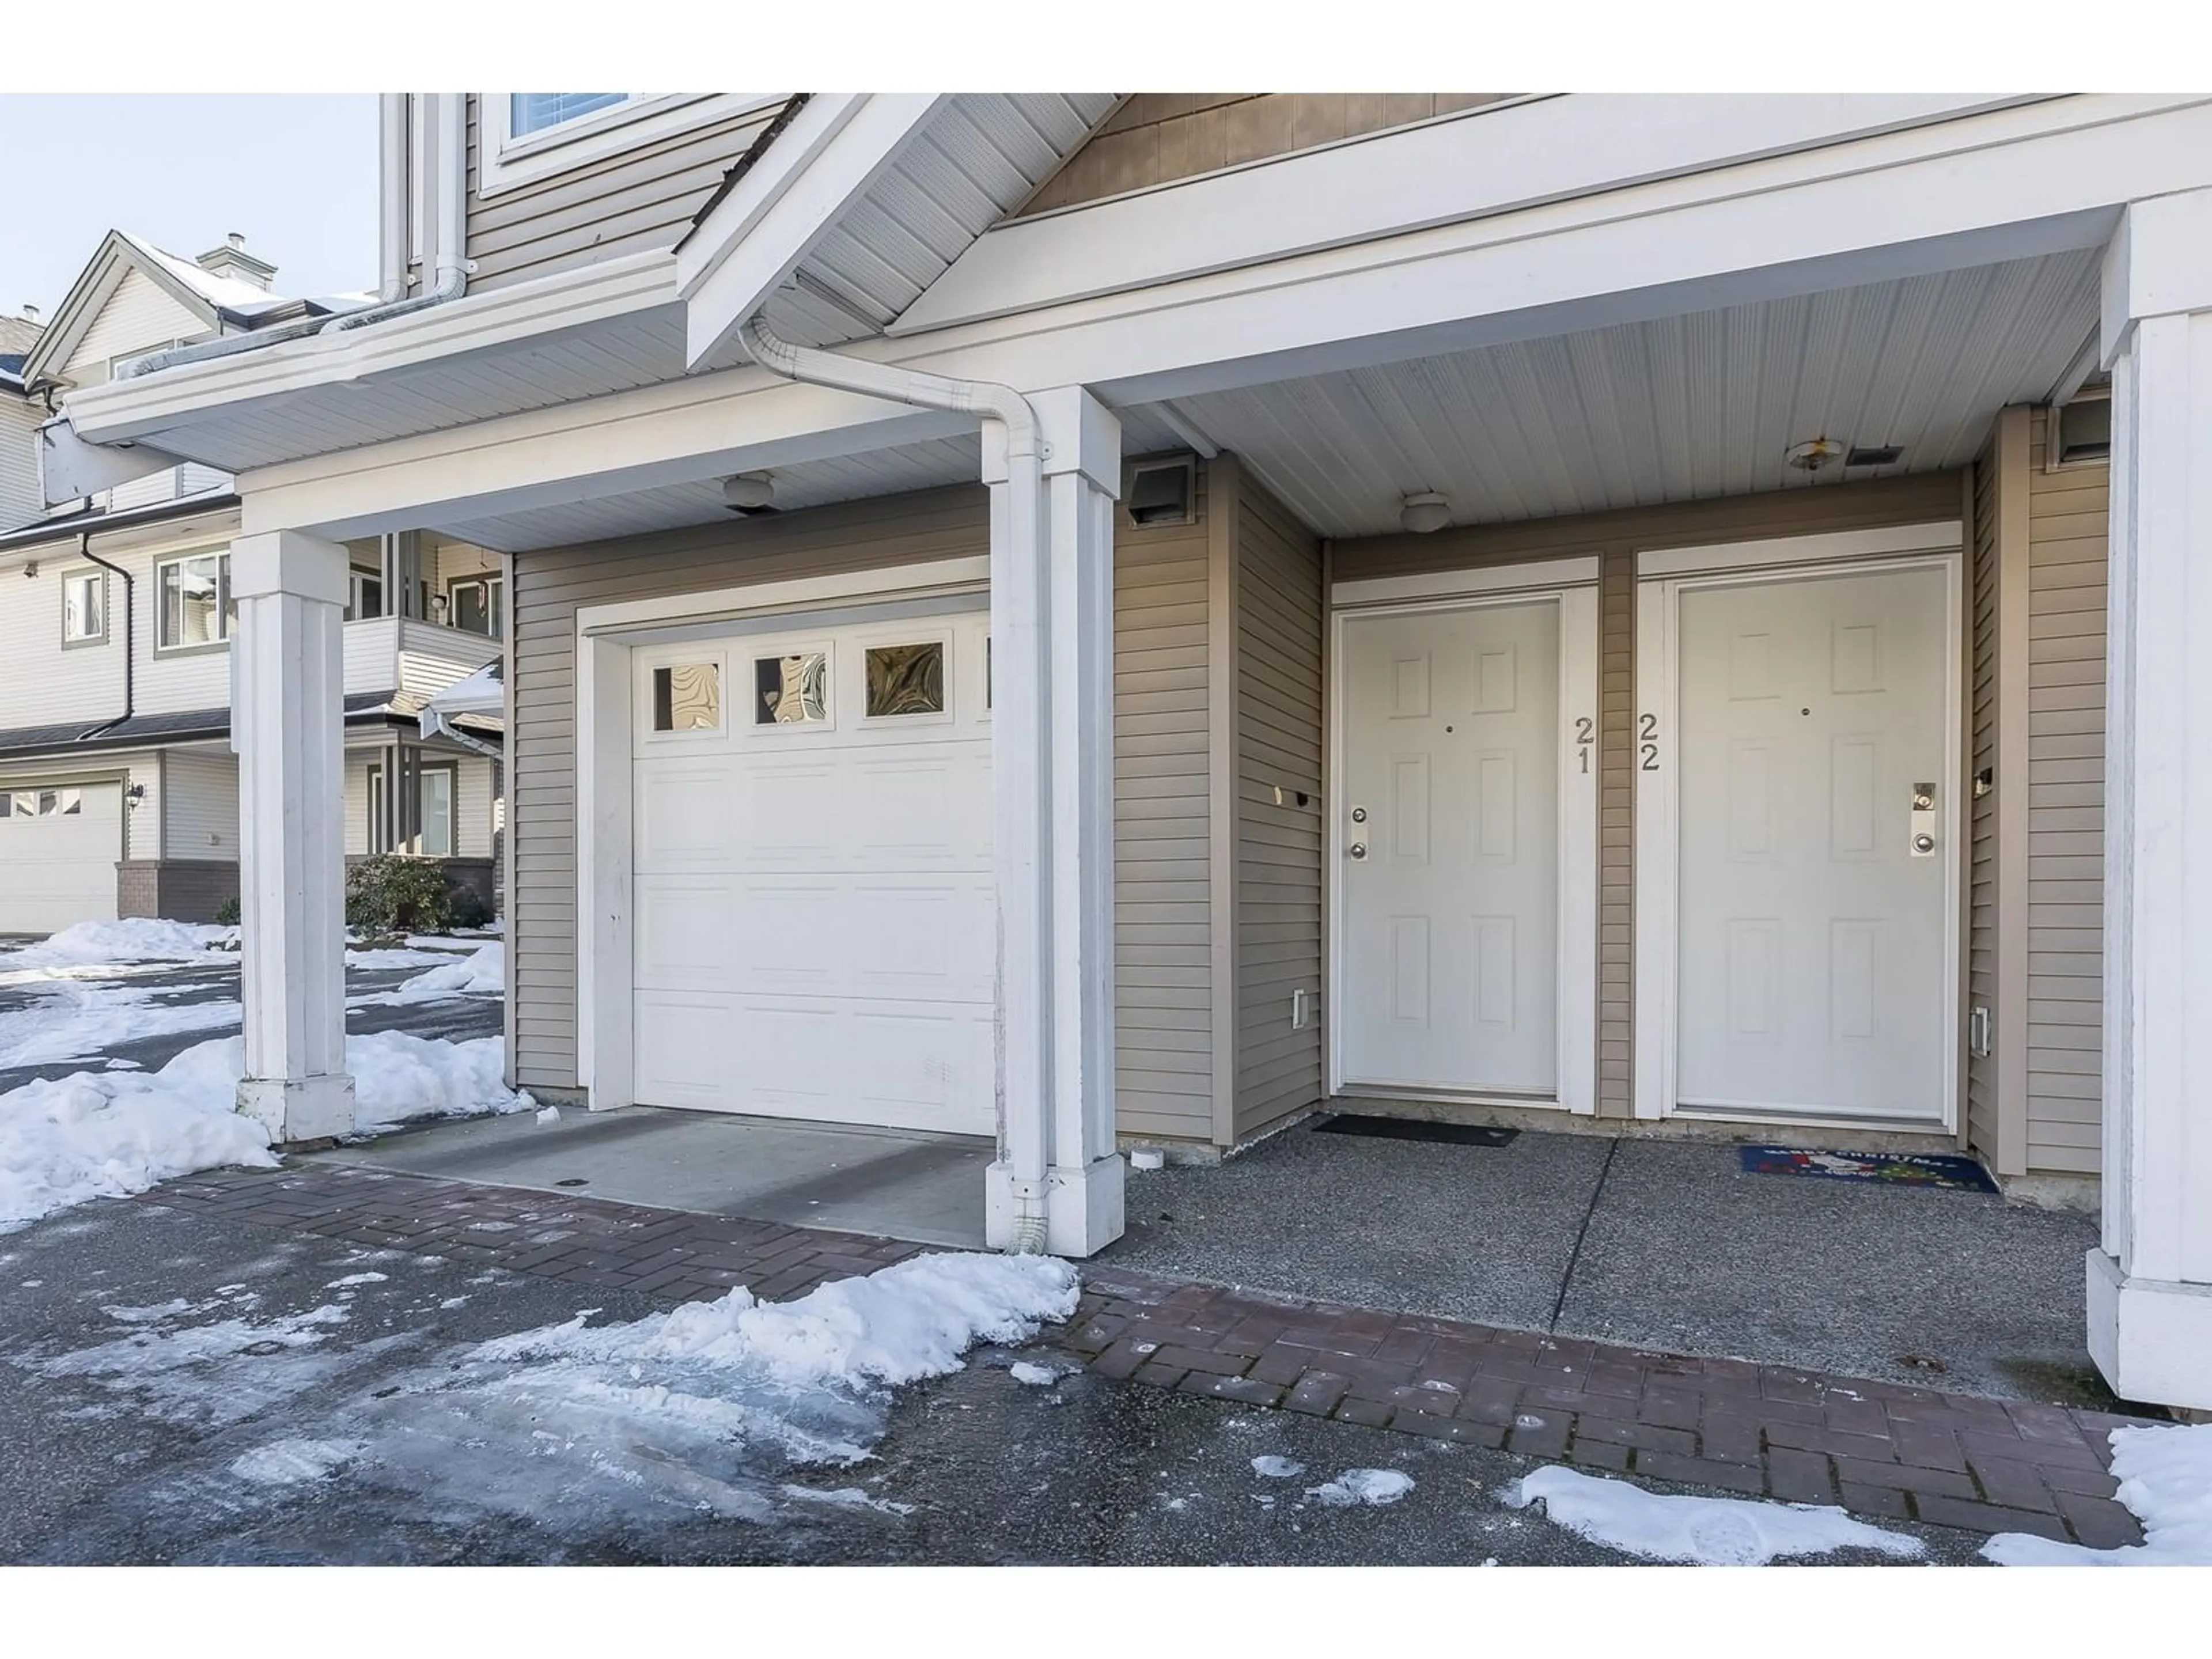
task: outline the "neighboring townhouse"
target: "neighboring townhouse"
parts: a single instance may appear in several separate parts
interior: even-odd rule
[[[143,915],[207,921],[240,893],[237,757],[231,745],[230,544],[239,532],[239,498],[227,472],[187,463],[135,477],[40,512],[35,428],[47,401],[105,381],[135,359],[185,343],[325,319],[361,302],[292,301],[269,291],[276,271],[234,238],[192,263],[119,232],[111,233],[48,325],[6,357],[27,417],[9,415],[0,482],[29,481],[28,500],[0,536],[0,934],[46,933],[82,921]],[[452,538],[368,536],[348,547],[342,684],[347,855],[390,850],[438,859],[489,908],[497,898],[501,763],[496,720],[424,743],[416,718],[424,697],[498,655],[505,626],[501,558]]]
[[[41,332],[35,308],[27,307],[18,315],[0,315],[0,531],[41,515],[42,507],[32,435],[46,412],[41,402],[29,395],[22,379],[23,360]]]
[[[1520,1125],[1972,1149],[2017,1191],[2103,1188],[2104,1246],[2088,1258],[2089,1350],[2123,1398],[2212,1408],[2212,100],[2200,96],[958,95],[414,95],[386,102],[380,306],[330,332],[75,392],[55,441],[71,455],[188,460],[240,475],[249,860],[294,878],[248,903],[249,947],[315,981],[324,1017],[287,1024],[247,987],[258,1063],[240,1098],[287,1139],[350,1121],[319,893],[342,849],[296,813],[303,791],[334,808],[335,664],[285,641],[336,628],[345,544],[365,534],[453,535],[505,556],[511,575],[511,1073],[540,1095],[994,1134],[984,1210],[994,1243],[1088,1255],[1121,1231],[1122,1146],[1225,1152],[1344,1097]]]

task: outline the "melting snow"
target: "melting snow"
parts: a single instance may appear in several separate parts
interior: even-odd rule
[[[1304,1474],[1305,1467],[1303,1463],[1285,1456],[1269,1455],[1252,1457],[1249,1463],[1255,1474],[1268,1479],[1290,1479]]]
[[[81,922],[54,934],[38,944],[0,954],[0,969],[64,968],[139,962],[236,962],[235,954],[216,949],[217,945],[237,941],[236,927],[188,924],[163,920],[140,918],[118,921]]]
[[[1413,1490],[1416,1484],[1413,1477],[1397,1470],[1360,1468],[1347,1471],[1334,1480],[1306,1490],[1306,1494],[1325,1507],[1343,1507],[1357,1505],[1380,1506],[1396,1503]]]
[[[1052,1368],[1024,1361],[1017,1361],[1009,1367],[1009,1374],[1015,1382],[1029,1386],[1049,1387],[1058,1382],[1059,1373]]]
[[[1741,1499],[1656,1494],[1625,1482],[1595,1478],[1559,1467],[1544,1467],[1502,1492],[1500,1499],[1514,1509],[1540,1500],[1550,1521],[1591,1541],[1647,1559],[1697,1565],[1762,1565],[1778,1558],[1819,1555],[1845,1547],[1863,1547],[1896,1558],[1918,1558],[1925,1548],[1919,1540],[1856,1522],[1838,1508],[1791,1505]]]
[[[505,946],[501,941],[494,940],[482,945],[464,958],[447,960],[389,991],[351,1000],[349,1006],[418,1003],[464,995],[501,995],[505,990]]]
[[[2102,1551],[2021,1534],[2002,1534],[1990,1539],[1981,1552],[1984,1558],[2004,1565],[2212,1565],[2212,1425],[2119,1428],[2112,1432],[2112,1472],[2118,1480],[2118,1499],[2143,1523],[2144,1544]]]
[[[233,1473],[258,1485],[288,1486],[322,1479],[359,1455],[364,1444],[360,1441],[289,1438],[270,1443],[239,1456],[229,1465]]]
[[[174,1176],[222,1165],[276,1166],[262,1127],[234,1109],[236,1083],[242,1072],[242,1042],[235,1036],[204,1042],[181,1053],[157,1072],[82,1072],[60,1079],[35,1081],[0,1095],[0,1231],[94,1198],[133,1194]],[[346,1062],[356,1082],[356,1127],[368,1132],[417,1118],[515,1111],[534,1107],[534,1100],[504,1085],[502,1042],[495,1037],[458,1043],[386,1032],[348,1037]]]

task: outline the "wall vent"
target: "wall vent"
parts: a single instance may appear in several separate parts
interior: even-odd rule
[[[1878,467],[1894,465],[1901,459],[1903,450],[1899,445],[1854,447],[1847,452],[1844,460],[1845,468]]]
[[[1195,458],[1187,456],[1169,460],[1140,462],[1131,466],[1123,493],[1122,506],[1130,521],[1139,526],[1151,526],[1191,523],[1195,515]]]

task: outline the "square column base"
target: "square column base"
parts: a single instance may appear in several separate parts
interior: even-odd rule
[[[1055,1255],[1082,1260],[1094,1255],[1122,1235],[1124,1229],[1124,1161],[1118,1153],[1080,1167],[1053,1166],[1047,1171],[1047,1251]],[[986,1243],[993,1249],[1006,1250],[1014,1248],[1017,1215],[1011,1166],[996,1161],[986,1171]]]
[[[350,1134],[356,1127],[355,1086],[350,1075],[333,1074],[296,1079],[241,1079],[236,1094],[237,1110],[263,1124],[272,1145],[280,1146]]]
[[[2087,1342],[2092,1358],[2108,1385],[2123,1401],[2197,1410],[2212,1410],[2212,1285],[2128,1278],[2111,1255],[2096,1249],[2087,1253]]]

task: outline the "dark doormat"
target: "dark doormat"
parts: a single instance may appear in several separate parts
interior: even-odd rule
[[[1518,1135],[1519,1130],[1359,1114],[1335,1114],[1316,1127],[1316,1132],[1410,1141],[1498,1147],[1510,1144]]]
[[[1748,1146],[1739,1148],[1745,1172],[1798,1175],[1857,1182],[1868,1182],[1995,1194],[2001,1189],[1976,1160],[1964,1156],[1821,1152],[1769,1146]]]

